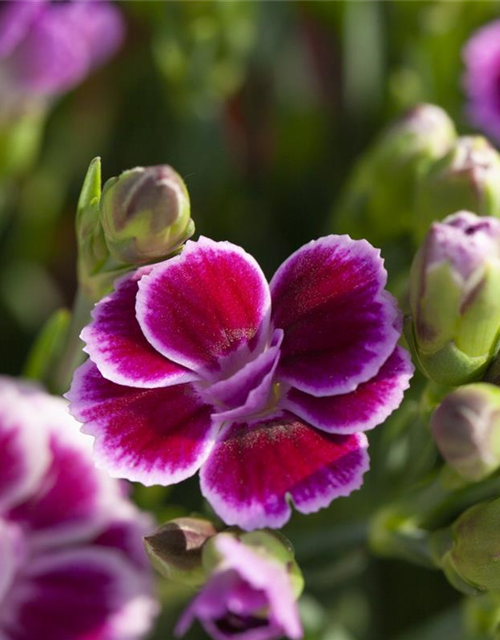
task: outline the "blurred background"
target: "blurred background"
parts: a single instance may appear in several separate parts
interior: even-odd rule
[[[104,180],[134,166],[169,163],[182,175],[189,190],[197,233],[238,243],[257,258],[268,276],[292,251],[311,239],[337,230],[334,209],[357,158],[371,143],[379,131],[404,110],[422,101],[438,104],[450,114],[461,134],[470,132],[464,108],[462,47],[476,28],[500,15],[500,2],[396,1],[184,2],[134,0],[116,3],[126,22],[126,38],[117,55],[69,93],[58,98],[47,113],[40,139],[27,160],[0,180],[0,371],[20,375],[36,334],[55,309],[71,305],[76,285],[75,209],[81,184],[91,158],[102,156]],[[366,517],[377,500],[382,504],[418,476],[428,460],[415,432],[400,439],[396,417],[372,438],[372,468],[363,489],[347,501],[340,500],[327,511],[308,518],[296,515],[285,531],[296,545],[298,560],[305,572],[307,591],[301,605],[308,640],[469,640],[461,624],[465,614],[458,595],[440,574],[393,561],[374,560],[366,551]],[[202,509],[196,478],[173,490],[136,488],[136,500],[162,520]],[[165,609],[154,638],[172,638],[172,627],[187,595],[164,582],[160,585]],[[384,474],[378,473],[377,460],[384,460]],[[197,627],[189,638],[205,637]],[[391,460],[384,457],[391,439]]]

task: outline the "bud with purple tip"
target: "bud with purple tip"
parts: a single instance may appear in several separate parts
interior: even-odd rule
[[[119,262],[136,265],[147,264],[167,257],[182,245],[194,232],[194,224],[190,216],[190,200],[185,184],[178,174],[168,164],[149,167],[138,167],[124,172],[117,177],[109,179],[104,186],[101,201],[101,220],[107,245],[112,256]]]
[[[416,359],[422,371],[433,381],[443,385],[456,386],[479,379],[498,352],[500,318],[500,220],[490,217],[480,217],[468,212],[460,212],[432,225],[423,244],[413,260],[410,281],[410,304],[412,315],[411,321],[407,326],[407,335]]]
[[[432,104],[418,104],[384,131],[361,158],[333,214],[332,227],[336,230],[357,237],[366,237],[372,242],[379,245],[395,239],[411,231],[414,215],[414,195],[419,177],[435,159],[440,158],[449,151],[456,138],[454,124],[444,110]]]
[[[456,211],[465,209],[483,216],[500,216],[500,155],[486,139],[480,136],[465,136],[459,138],[447,154],[433,163],[419,181],[416,193],[414,233],[418,242],[423,239],[431,223],[435,220],[440,220]]]
[[[473,481],[481,480],[500,466],[500,388],[486,383],[476,383],[459,388],[447,396],[433,414],[431,425],[433,435],[439,450],[449,465],[463,477]]]

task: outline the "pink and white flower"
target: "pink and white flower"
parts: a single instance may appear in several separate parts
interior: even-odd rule
[[[284,636],[292,640],[298,640],[303,636],[292,583],[284,564],[262,555],[255,550],[229,535],[220,534],[215,542],[215,547],[221,558],[221,562],[208,581],[183,614],[176,627],[176,636],[182,636],[197,617],[208,634],[215,640],[275,640]]]
[[[120,484],[95,468],[91,456],[91,442],[78,432],[63,400],[49,396],[34,386],[0,377],[0,565],[0,639],[5,640],[137,640],[145,635],[151,627],[157,606],[152,594],[152,579],[142,545],[142,537],[151,524],[127,499]]]
[[[386,274],[380,254],[368,242],[332,235],[305,245],[282,264],[269,285],[256,261],[238,246],[205,238],[186,244],[181,256],[141,269],[117,282],[115,291],[95,306],[92,323],[81,333],[90,359],[77,370],[69,396],[72,415],[85,424],[82,431],[95,437],[94,455],[98,465],[112,474],[149,485],[177,483],[200,471],[202,493],[225,523],[247,529],[282,526],[291,516],[291,502],[302,513],[314,512],[358,488],[368,467],[367,440],[363,432],[381,423],[399,406],[413,370],[407,352],[396,346],[400,335],[400,316],[394,299],[385,290]]]

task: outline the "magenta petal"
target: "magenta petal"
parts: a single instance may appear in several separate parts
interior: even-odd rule
[[[139,281],[151,268],[144,268],[118,281],[114,292],[99,302],[92,313],[94,321],[82,331],[81,337],[86,343],[85,349],[104,377],[118,384],[136,387],[153,388],[182,383],[195,379],[196,375],[184,368],[170,361],[157,352],[146,340],[135,317],[135,307]]]
[[[77,1],[69,2],[65,8],[65,15],[68,25],[68,29],[73,29],[82,33],[85,38],[92,66],[96,66],[114,54],[119,47],[124,37],[125,25],[121,14],[117,7],[110,2],[98,0]]]
[[[33,94],[48,95],[67,90],[82,79],[90,70],[91,58],[84,34],[80,30],[72,28],[65,16],[65,4],[50,4],[31,26],[28,34],[13,52],[9,62],[9,68],[17,85]]]
[[[32,560],[21,581],[14,587],[5,604],[8,611],[1,611],[8,620],[2,624],[11,640],[81,640],[85,639],[108,640],[106,631],[114,614],[118,614],[145,588],[141,578],[118,554],[106,549],[89,548],[62,550]]]
[[[394,352],[373,379],[358,386],[356,390],[346,394],[324,397],[315,397],[293,388],[289,390],[282,403],[283,407],[314,426],[332,433],[350,434],[371,429],[384,422],[389,415],[399,406],[403,399],[404,391],[408,388],[414,369],[408,352],[398,346]]]
[[[0,557],[1,561],[0,582],[0,603],[2,603],[6,594],[10,591],[11,587],[15,580],[16,574],[18,570],[25,558],[26,553],[23,538],[22,530],[15,525],[0,518]],[[1,637],[1,622],[0,620],[0,639]]]
[[[229,525],[235,525],[248,530],[264,527],[278,528],[284,525],[291,515],[289,497],[301,513],[314,512],[329,505],[332,500],[340,496],[345,496],[362,485],[362,476],[368,467],[367,444],[364,434],[343,435],[329,434],[315,429],[286,412],[282,417],[255,424],[233,424],[216,445],[200,473],[202,492],[219,516]]]
[[[155,266],[150,274],[141,278],[137,300],[137,318],[147,340],[164,356],[190,369],[211,373],[220,371],[223,359],[225,366],[231,366],[241,353],[243,359],[252,351],[261,346],[268,336],[270,305],[270,295],[268,285],[257,262],[239,247],[226,242],[215,242],[203,237],[197,242],[187,242],[181,255]]]
[[[293,254],[278,270],[271,283],[274,326],[282,328],[285,332],[282,348],[282,356],[278,371],[278,378],[303,391],[315,396],[348,393],[374,376],[393,351],[400,334],[394,326],[397,322],[396,309],[384,289],[387,275],[378,251],[365,241],[355,241],[346,236],[331,235],[309,243]]]
[[[0,378],[0,507],[2,511],[12,507],[34,492],[49,463],[49,444],[47,434],[36,426],[31,405],[34,390],[4,378]]]
[[[94,456],[96,463],[114,477],[121,477],[140,482],[148,486],[155,484],[166,485],[178,482],[194,474],[208,455],[212,447],[215,433],[210,416],[212,408],[203,402],[191,384],[180,385],[158,389],[138,389],[117,385],[105,379],[91,361],[87,361],[75,373],[71,390],[67,396],[70,401],[70,412],[78,420],[86,424],[81,430],[95,437]]]
[[[279,625],[290,639],[302,638],[302,630],[295,602],[295,598],[292,589],[291,582],[284,565],[265,559],[250,548],[230,536],[219,536],[215,544],[226,565],[235,569],[244,580],[255,589],[265,593],[269,604],[271,620]]]
[[[31,544],[45,547],[80,540],[98,531],[109,521],[110,511],[119,499],[118,486],[105,475],[96,470],[91,457],[91,440],[79,433],[73,420],[67,413],[66,403],[62,399],[39,395],[42,403],[39,409],[43,412],[43,419],[49,427],[51,462],[39,482],[35,493],[9,512],[8,518],[18,523],[29,532]],[[34,398],[34,411],[38,407]]]
[[[11,0],[0,3],[0,58],[8,56],[22,40],[26,35],[32,23],[46,6],[46,3],[41,0]]]

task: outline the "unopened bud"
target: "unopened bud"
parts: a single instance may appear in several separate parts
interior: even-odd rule
[[[188,517],[172,520],[161,527],[153,534],[144,538],[144,542],[147,553],[154,567],[164,576],[181,583],[195,586],[203,583],[206,577],[202,562],[202,551],[204,546],[209,539],[216,535],[217,531],[211,522],[200,518]]]
[[[435,532],[433,539],[434,555],[437,563],[444,571],[451,584],[468,595],[472,595],[489,591],[500,591],[500,506],[500,498],[490,502],[480,503],[470,508],[459,517],[449,530]]]
[[[416,106],[381,134],[360,160],[343,196],[332,217],[332,225],[336,230],[358,237],[366,237],[372,242],[379,245],[410,232],[414,215],[414,195],[417,179],[434,160],[446,154],[456,139],[454,124],[444,110],[432,104],[421,104]]]
[[[467,136],[458,138],[454,146],[443,158],[436,160],[419,182],[417,190],[415,218],[415,234],[417,242],[421,242],[433,220],[441,220],[455,211],[465,209],[483,216],[500,216],[500,155],[486,139],[480,136]]]
[[[194,232],[194,224],[190,216],[190,200],[185,184],[178,174],[167,164],[143,168],[139,167],[124,172],[119,176],[108,180],[104,186],[100,206],[101,221],[107,245],[112,256],[119,262],[132,265],[140,265],[166,258],[182,245]]]
[[[482,479],[500,466],[500,388],[486,383],[478,383],[461,387],[447,396],[433,414],[431,428],[438,448],[448,464],[464,478],[475,481]]]
[[[480,217],[468,212],[461,212],[432,225],[422,246],[416,255],[412,267],[410,281],[410,304],[412,315],[411,331],[407,334],[414,354],[423,372],[433,381],[443,385],[454,386],[477,380],[496,355],[498,346],[500,321],[500,220],[490,217]]]

